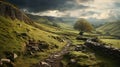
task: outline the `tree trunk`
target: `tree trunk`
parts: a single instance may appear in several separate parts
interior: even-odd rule
[[[83,35],[83,33],[85,32],[81,31],[80,30],[79,35]]]

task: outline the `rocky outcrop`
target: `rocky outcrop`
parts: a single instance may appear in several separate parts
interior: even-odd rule
[[[26,43],[26,50],[25,55],[33,55],[38,52],[43,52],[45,48],[46,49],[49,49],[49,44],[44,41],[36,41],[33,39],[32,41],[32,39],[27,42],[29,43]]]
[[[6,2],[0,1],[0,16],[3,16],[7,18],[11,18],[13,20],[17,19],[21,21],[23,21],[28,24],[32,24],[33,22],[22,12],[17,8],[11,4]]]

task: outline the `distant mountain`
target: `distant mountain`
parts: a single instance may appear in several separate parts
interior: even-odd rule
[[[0,0],[0,16],[5,16],[3,17],[14,19],[12,20],[17,19],[18,19],[18,20],[26,22],[28,24],[32,24],[33,23],[26,15],[13,5],[7,2],[3,2],[5,1],[3,0],[4,1]]]
[[[99,19],[91,18],[87,20],[92,24],[96,26],[99,26],[106,23],[108,20],[102,19],[103,20]]]
[[[118,36],[120,36],[120,21],[116,21],[118,22],[111,22],[107,23],[102,26],[96,29],[103,32],[107,34]]]
[[[26,15],[29,16],[32,20],[36,22],[50,25],[56,27],[62,28],[66,28],[66,26],[72,28],[73,28],[74,23],[76,22],[78,18],[68,17],[59,17],[45,16],[41,16],[29,14]]]
[[[41,16],[29,14],[27,14],[32,20],[36,21],[40,21],[40,19],[45,19],[50,21],[51,22],[58,22],[69,23],[73,23],[79,18],[67,17],[58,17],[46,16]]]
[[[47,21],[52,22],[63,22],[62,18],[53,17],[49,16],[40,16],[28,14],[26,15],[28,16],[34,21],[40,22],[43,23],[47,23]]]
[[[45,16],[41,16],[29,14],[27,14],[31,19],[38,22],[51,24],[54,23],[60,23],[58,22],[62,23],[60,22],[65,23],[72,25],[76,24],[74,23],[80,18],[70,17],[59,17]],[[103,19],[104,20],[100,20],[93,18],[89,18],[91,19],[87,19],[90,23],[96,27],[100,26],[100,25],[104,24],[109,20],[105,20]]]

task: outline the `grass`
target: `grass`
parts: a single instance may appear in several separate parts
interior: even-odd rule
[[[21,55],[16,59],[15,66],[18,67],[29,67],[31,64],[36,63],[43,59],[48,57],[51,53],[53,53],[57,51],[60,51],[67,42],[60,42],[56,39],[52,38],[52,36],[61,38],[62,39],[67,38],[72,41],[73,44],[75,45],[80,44],[84,44],[84,41],[78,40],[76,40],[76,38],[78,35],[79,31],[74,30],[71,26],[62,24],[63,28],[59,28],[52,26],[47,25],[42,23],[35,23],[40,27],[38,28],[33,27],[35,26],[29,25],[23,22],[18,20],[14,20],[14,21],[8,18],[0,17],[0,57],[4,57],[3,51],[9,51],[17,53],[18,52],[23,53],[25,51],[26,41],[27,43],[29,39],[35,39],[36,41],[41,40],[39,41],[44,41],[50,46],[49,49],[45,49],[44,52],[39,52],[38,51],[37,56],[27,56]],[[87,53],[73,51],[69,54],[74,57],[74,58],[78,60],[78,64],[83,65],[85,65],[96,64],[98,61],[91,60],[89,57],[89,54],[85,54]],[[110,36],[99,36],[100,39],[104,42],[113,44],[113,46],[120,48],[120,40],[114,39]],[[94,37],[98,36],[97,34],[93,34],[85,33],[84,36],[87,37]],[[66,64],[71,60],[69,59],[65,59],[62,61]],[[51,48],[55,45],[56,45],[60,48]],[[88,57],[87,59],[82,57]]]
[[[99,67],[99,63],[101,63],[101,61],[96,59],[96,58],[93,54],[81,52],[82,51],[71,51],[69,54],[65,55],[63,60],[62,61],[65,66],[66,64],[66,67],[70,67],[74,66],[71,64],[67,64],[70,63],[70,60],[73,59],[76,61],[78,61],[73,65],[76,67],[81,67],[90,66],[94,67],[94,65],[98,65],[98,67]]]
[[[120,40],[118,39],[102,39],[100,40],[108,44],[112,44],[113,48],[114,47],[120,48]]]
[[[19,56],[15,63],[17,67],[20,65],[22,65],[24,67],[30,67],[28,66],[32,63],[35,63],[47,57],[48,57],[48,55],[57,51],[61,50],[66,43],[66,41],[64,42],[59,42],[57,39],[51,38],[51,36],[58,37],[62,39],[62,37],[56,34],[46,31],[42,30],[44,29],[39,29],[25,23],[18,20],[14,20],[14,21],[8,18],[0,17],[0,57],[4,57],[4,56],[3,52],[5,51],[9,51],[17,53],[23,53],[25,49],[26,43],[26,41],[27,43],[29,39],[33,39],[37,41],[40,40],[40,41],[44,41],[51,47],[48,49],[44,50],[44,54],[43,52],[39,52],[37,55],[39,56],[37,57],[26,57],[22,55]],[[39,25],[41,27],[47,30],[54,31],[52,30],[56,30],[56,28],[48,26],[42,25],[43,26]],[[58,47],[57,49],[52,46],[57,45]],[[53,47],[52,49],[50,48]]]
[[[120,34],[120,29],[119,31],[120,27],[120,25],[119,27],[120,23],[118,22],[113,22],[111,23],[107,23],[102,26],[98,28],[97,27],[97,31],[101,32],[103,34],[107,34],[116,36],[120,36],[119,32]]]
[[[78,58],[84,57],[88,57],[88,55],[82,52],[72,51],[70,54],[70,56]]]

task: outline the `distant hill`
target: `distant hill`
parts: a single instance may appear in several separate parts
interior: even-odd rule
[[[58,17],[44,16],[40,16],[28,14],[26,15],[29,16],[32,20],[37,22],[40,23],[46,24],[58,27],[65,28],[67,27],[68,29],[68,27],[71,28],[72,28],[74,24],[77,20],[79,18],[67,17]]]
[[[34,21],[40,23],[48,24],[49,25],[58,26],[57,23],[62,23],[64,21],[60,18],[53,17],[47,16],[40,16],[28,14],[26,15],[29,17]]]
[[[75,23],[75,21],[79,18],[67,17],[58,17],[46,16],[41,16],[29,14],[27,14],[32,20],[39,21],[40,19],[44,19],[49,21],[51,22],[55,22],[58,23],[56,22],[69,23]]]
[[[63,22],[64,21],[60,18],[53,17],[49,16],[40,16],[28,14],[26,15],[29,16],[32,20],[45,23],[43,20],[45,20],[51,22],[57,22],[55,21],[59,22]]]
[[[104,33],[116,36],[120,36],[120,21],[116,21],[118,22],[111,22],[107,23],[102,26],[101,25],[98,29],[97,27],[97,30],[104,32]]]

